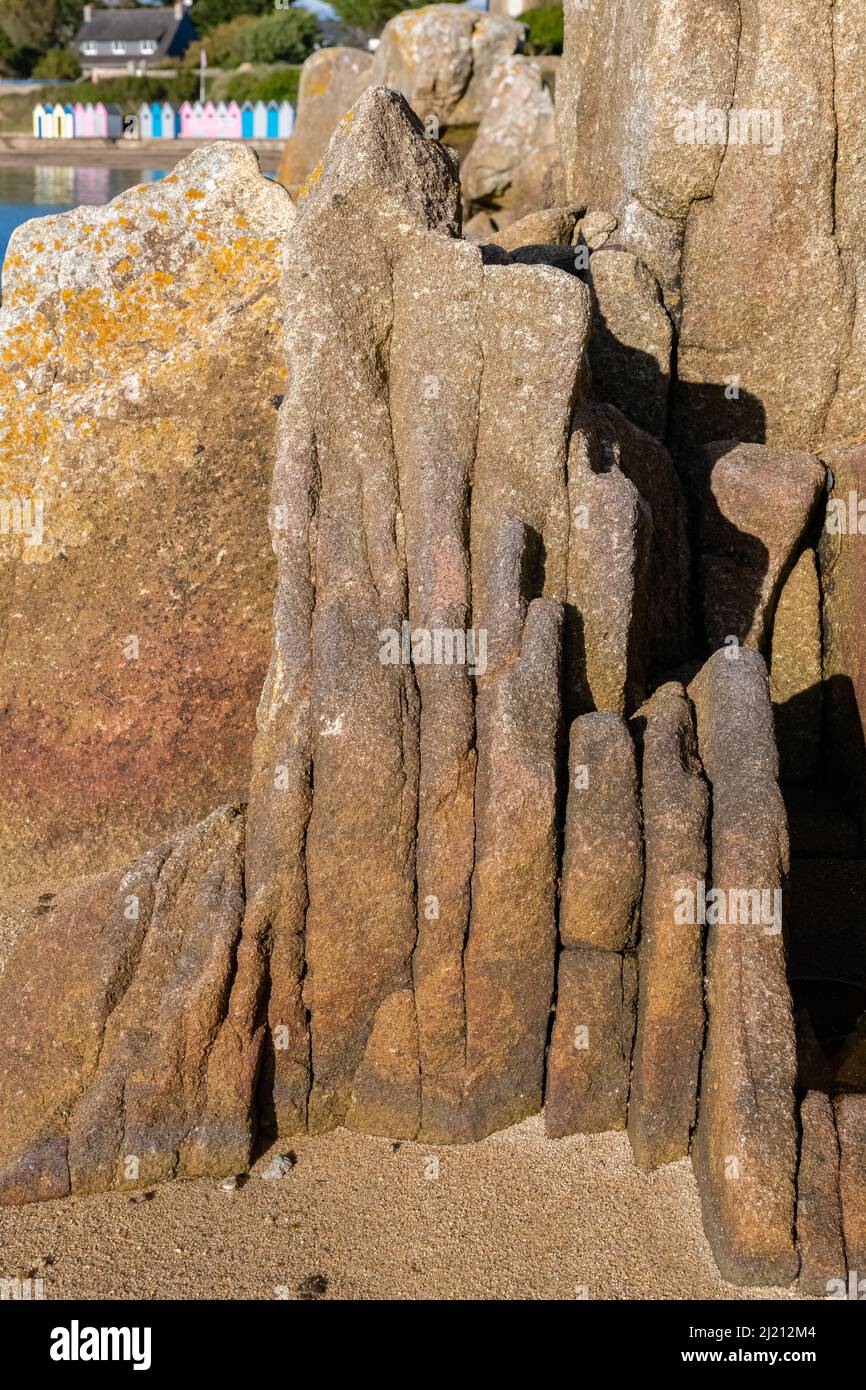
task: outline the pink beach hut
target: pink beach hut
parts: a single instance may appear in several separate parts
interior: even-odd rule
[[[194,117],[194,107],[189,101],[185,101],[180,108],[180,134],[181,138],[190,138],[192,132],[192,128]]]
[[[217,107],[217,111],[219,131],[219,138],[223,139],[240,140],[242,136],[242,124],[240,107],[236,101],[232,101],[227,104],[221,101]]]
[[[91,138],[95,135],[96,129],[96,121],[93,103],[88,102],[84,105],[79,128],[79,134],[84,137]]]
[[[79,101],[73,108],[74,130],[75,137],[78,138],[85,134],[84,126],[86,111],[85,105]]]
[[[205,104],[203,116],[203,129],[202,134],[205,139],[215,140],[220,138],[220,119],[216,106],[211,100]]]

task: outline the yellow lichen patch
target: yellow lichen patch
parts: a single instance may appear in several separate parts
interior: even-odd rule
[[[44,243],[40,242],[34,242],[32,249],[37,252],[40,253],[44,252],[45,248]]]
[[[122,259],[115,267],[115,273],[122,276],[128,274],[133,268],[131,260],[127,259]]]
[[[126,255],[130,257],[136,256],[139,252],[140,248],[135,242],[129,242],[126,247]]]
[[[308,196],[313,187],[319,182],[324,170],[324,165],[323,160],[319,162],[310,173],[300,189],[298,196],[302,198]]]
[[[169,221],[169,214],[164,210],[148,209],[148,215],[161,223],[165,223]]]
[[[248,219],[242,214],[237,216],[236,221],[236,225],[239,229],[243,229],[247,228],[249,224]]]
[[[204,199],[206,195],[202,191],[195,189],[188,189],[184,195],[188,200]]]

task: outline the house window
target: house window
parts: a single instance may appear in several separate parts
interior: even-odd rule
[[[124,41],[114,40],[112,43],[112,53],[119,56],[121,55],[125,55],[127,51],[127,46]]]
[[[93,56],[98,55],[98,44],[93,41],[87,41],[82,46],[82,50],[83,54]]]
[[[152,40],[142,40],[140,46],[140,50],[143,55],[151,55],[157,52],[157,43]]]

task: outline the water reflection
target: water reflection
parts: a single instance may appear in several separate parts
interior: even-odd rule
[[[16,226],[32,217],[65,211],[77,206],[104,204],[134,185],[150,182],[165,176],[166,169],[127,169],[87,166],[45,165],[47,166],[0,167],[0,258],[4,257],[8,240]]]

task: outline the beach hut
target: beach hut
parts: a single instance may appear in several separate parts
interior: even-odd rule
[[[237,140],[242,139],[242,124],[240,107],[236,101],[232,101],[227,104],[221,101],[217,107],[217,112],[219,131],[219,138]]]
[[[174,107],[168,102],[163,102],[161,110],[161,139],[174,140],[180,131],[180,118]]]
[[[64,109],[62,105],[58,103],[53,106],[52,111],[53,137],[57,139],[62,139],[64,134]]]
[[[280,111],[279,104],[275,101],[270,101],[267,105],[267,139],[280,139]]]
[[[241,109],[241,139],[252,139],[254,135],[254,107],[250,101],[245,101]]]
[[[294,107],[288,101],[284,101],[280,104],[279,111],[279,134],[281,139],[288,139],[292,134],[294,125],[295,113]]]
[[[151,105],[147,103],[142,103],[138,111],[138,122],[140,139],[150,139],[154,138],[154,114]]]
[[[121,137],[123,132],[123,117],[120,107],[99,102],[94,105],[93,112],[93,133],[96,137],[117,139]]]
[[[83,137],[88,138],[93,137],[95,132],[94,113],[94,108],[92,103],[88,102],[83,106],[78,125],[78,134]]]
[[[42,137],[47,139],[54,138],[55,130],[54,124],[53,107],[52,103],[46,103],[43,110]]]
[[[267,139],[267,109],[263,101],[260,100],[254,105],[253,137],[256,139]]]
[[[34,107],[33,114],[33,133],[36,138],[43,138],[44,128],[46,121],[46,111],[44,106],[40,103]]]
[[[76,138],[81,137],[84,133],[85,107],[83,103],[79,102],[74,105],[73,111],[74,115],[74,133]]]
[[[217,140],[220,136],[220,128],[219,117],[216,105],[211,101],[207,101],[204,107],[202,137],[212,140]]]
[[[61,109],[61,125],[60,134],[62,139],[73,139],[75,135],[75,127],[74,108],[72,104],[65,104]]]
[[[193,121],[193,106],[188,100],[181,105],[179,114],[180,120],[180,132],[181,138],[188,138],[190,134]]]
[[[108,135],[110,138],[117,139],[122,137],[124,125],[122,109],[118,106],[113,104],[109,104],[105,107],[107,115]]]

